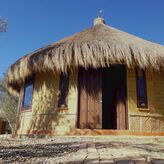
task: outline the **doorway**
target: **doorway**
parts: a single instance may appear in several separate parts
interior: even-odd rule
[[[127,107],[126,102],[127,98],[126,81],[126,65],[113,65],[112,67],[106,68],[93,69],[91,68],[87,70],[83,68],[79,68],[78,77],[78,87],[79,91],[78,98],[78,128],[85,129],[118,129],[122,130],[128,128],[127,115]]]

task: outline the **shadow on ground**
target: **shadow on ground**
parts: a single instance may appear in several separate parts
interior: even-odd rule
[[[25,159],[37,157],[59,157],[64,155],[68,153],[76,152],[79,148],[76,144],[76,143],[69,142],[67,143],[57,143],[43,144],[29,145],[11,146],[0,146],[0,159],[1,159],[6,162],[10,162],[9,163],[17,161],[18,162],[23,162],[24,160]]]
[[[0,144],[0,159],[6,163],[23,162],[25,162],[33,158],[42,158],[40,157],[51,158],[62,157],[70,153],[73,153],[83,149],[94,147],[99,150],[103,148],[112,149],[127,148],[132,149],[132,150],[137,148],[140,149],[144,150],[148,152],[164,152],[164,148],[160,147],[160,149],[158,144],[153,144],[149,143],[145,144],[136,144],[125,142],[94,142],[92,141],[88,142],[82,141],[84,142],[78,142],[74,141],[76,142],[65,142],[57,143],[51,142],[53,143],[39,144],[30,144],[20,145],[22,144],[15,146],[16,145],[11,145],[3,146],[3,144]],[[87,159],[93,162],[98,159]],[[74,163],[78,161],[76,161],[71,161],[71,163]],[[106,163],[110,163],[109,161]],[[145,155],[141,156],[144,157],[144,156]]]

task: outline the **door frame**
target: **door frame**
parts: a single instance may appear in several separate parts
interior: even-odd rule
[[[79,79],[80,75],[79,76],[80,72],[79,70],[83,68],[84,67],[78,67],[77,72],[77,111],[76,124],[76,128],[80,129],[80,94],[81,90],[79,86],[80,86],[80,77]],[[124,130],[129,130],[129,121],[128,106],[128,84],[127,71],[127,67],[125,64],[125,113],[126,119],[125,117],[126,121],[125,119],[126,123],[125,121],[126,125],[126,129]],[[110,130],[112,129],[107,129]],[[120,129],[115,129],[118,130]],[[103,130],[102,128],[101,130]]]

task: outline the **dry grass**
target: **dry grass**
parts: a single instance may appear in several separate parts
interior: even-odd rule
[[[136,65],[142,68],[146,68],[148,67],[157,70],[161,69],[164,65],[164,46],[150,42],[129,34],[103,24],[98,24],[94,26],[81,32],[74,35],[66,38],[48,46],[40,49],[34,52],[23,57],[10,67],[8,71],[8,83],[11,90],[19,91],[21,84],[28,77],[37,72],[45,71],[49,70],[56,71],[61,71],[66,72],[66,70],[73,67],[82,66],[86,68],[91,67],[96,68],[109,66],[113,64],[126,64],[130,68]]]

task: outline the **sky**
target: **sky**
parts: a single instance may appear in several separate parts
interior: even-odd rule
[[[81,31],[89,27],[93,26],[93,19],[98,16],[99,10],[103,10],[103,16],[106,20],[106,24],[127,32],[138,36],[147,40],[155,42],[164,45],[164,0],[0,0],[0,16],[6,18],[8,22],[7,32],[3,33],[0,33],[0,78],[6,72],[10,65],[23,56],[29,53],[42,47],[57,41],[63,38],[73,34]]]

